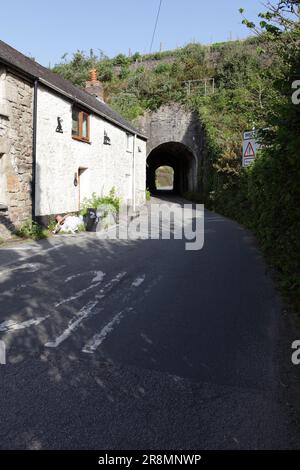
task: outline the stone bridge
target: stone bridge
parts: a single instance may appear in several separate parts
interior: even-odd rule
[[[173,168],[174,172],[174,192],[181,195],[187,192],[200,190],[201,182],[203,179],[203,171],[205,148],[205,135],[197,114],[187,110],[183,107],[176,104],[164,106],[154,112],[147,112],[144,116],[140,118],[139,125],[141,129],[149,138],[147,146],[147,186],[151,192],[156,191],[155,174],[157,169],[162,166],[169,166]]]

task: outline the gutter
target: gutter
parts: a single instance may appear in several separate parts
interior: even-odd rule
[[[33,140],[32,163],[32,181],[31,185],[32,205],[32,219],[34,222],[36,217],[35,214],[36,191],[36,166],[37,144],[37,108],[38,86],[38,79],[35,79],[34,84],[34,90],[33,113]]]

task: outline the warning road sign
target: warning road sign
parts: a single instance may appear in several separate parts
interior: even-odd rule
[[[252,142],[250,142],[252,141],[248,142],[248,144],[244,153],[244,158],[248,158],[251,157],[255,158],[256,154],[254,149],[253,146]]]
[[[255,139],[249,139],[243,141],[243,165],[244,167],[248,166],[255,160],[257,151],[259,147]]]
[[[256,158],[257,150],[262,147],[259,143],[257,136],[257,131],[255,130],[251,130],[253,131],[245,131],[243,137],[244,137],[243,144],[243,156],[242,161],[243,167],[249,166],[255,159]]]

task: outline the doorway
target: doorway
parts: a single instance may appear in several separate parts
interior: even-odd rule
[[[87,168],[82,167],[78,168],[78,210],[80,210],[82,205],[83,201],[90,196],[89,189],[89,184],[88,177],[89,175],[88,168]]]

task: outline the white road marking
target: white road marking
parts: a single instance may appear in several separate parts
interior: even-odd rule
[[[27,328],[33,325],[38,325],[49,317],[49,315],[43,317],[39,317],[35,319],[28,320],[23,322],[19,322],[11,320],[6,321],[0,324],[0,331],[14,331]]]
[[[116,314],[110,322],[105,325],[99,333],[95,334],[91,340],[83,347],[82,352],[90,354],[93,354],[95,351],[102,343],[105,339],[113,330],[116,325],[118,325],[125,314],[133,310],[133,307],[129,307]],[[144,273],[142,276],[138,277],[132,282],[131,287],[137,288],[142,285],[145,280],[146,276]],[[126,272],[125,273],[121,273],[112,281],[115,281],[125,276]],[[99,299],[103,296],[99,295],[98,294],[97,298]]]
[[[1,251],[6,252],[13,250],[14,252],[19,251],[23,251],[28,250],[33,248],[33,252],[26,255],[21,256],[19,259],[12,262],[6,263],[5,266],[9,266],[13,264],[19,263],[27,260],[33,257],[40,256],[44,255],[46,253],[60,248],[64,246],[63,244],[59,244],[43,250],[40,249],[40,246],[36,247],[31,246],[27,248],[23,247],[3,248],[2,247]],[[11,268],[11,270],[14,270],[15,268]],[[19,269],[19,267],[18,267],[15,269]]]
[[[158,277],[156,278],[151,282],[149,284],[147,288],[147,289],[144,290],[144,294],[148,295],[155,286],[160,282],[163,277],[162,275],[158,275],[160,276],[156,276]]]
[[[62,265],[58,266],[49,272],[51,272],[51,274],[55,272],[59,271],[66,267],[66,265]]]
[[[127,308],[125,309],[116,314],[111,321],[104,326],[100,332],[100,333],[94,335],[92,339],[83,347],[82,352],[90,354],[93,354],[97,348],[101,345],[108,335],[113,331],[115,326],[118,325],[125,314],[133,310],[132,306]]]
[[[92,314],[94,309],[98,303],[98,301],[91,301],[85,306],[81,309],[78,315],[78,318],[65,329],[61,335],[57,337],[54,341],[47,342],[44,347],[56,348],[70,336],[74,330],[76,330],[82,321]]]
[[[105,275],[102,271],[86,271],[88,272],[83,272],[72,275],[66,278],[64,282],[67,283],[73,280],[74,279],[86,276],[91,275],[95,276],[92,281],[93,283],[99,281],[101,281]]]
[[[57,308],[62,305],[68,303],[81,297],[88,291],[97,287],[103,282],[101,280],[100,282],[92,284],[88,287],[79,291],[75,294],[55,304],[55,308]]]
[[[101,291],[101,295],[97,295],[94,297],[98,300],[91,301],[85,306],[81,309],[77,315],[77,319],[67,327],[61,335],[53,341],[46,343],[45,346],[54,348],[57,347],[70,336],[75,329],[79,326],[81,322],[89,316],[94,315],[99,312],[99,308],[96,312],[93,312],[94,308],[99,304],[99,300],[105,297],[107,289],[111,288],[114,284],[118,282],[128,273],[122,272],[106,284]],[[90,289],[97,287],[103,281],[90,285],[88,288],[81,291],[71,298],[65,300],[69,301],[72,299],[77,298]],[[58,304],[59,305],[66,302],[64,301]]]
[[[137,288],[135,287],[139,287],[145,280],[146,276],[144,273],[142,276],[137,278],[133,281],[131,286]]]
[[[101,271],[96,271],[94,272],[95,276],[92,280],[92,283],[98,282],[102,281],[105,275],[106,274]]]
[[[0,292],[0,296],[11,296],[15,294],[17,292],[30,286],[31,287],[32,287],[31,284],[21,284],[3,292]],[[62,266],[55,268],[52,270],[48,272],[48,273],[52,274],[59,270],[60,270],[65,267],[66,267],[66,265],[62,265]]]
[[[100,293],[95,297],[99,300],[102,299],[105,295],[106,290],[110,288],[116,283],[120,282],[123,277],[126,276],[127,272],[122,272],[117,275],[104,286],[100,291]]]
[[[26,269],[27,272],[35,272],[42,268],[44,265],[41,263],[25,263],[23,265],[11,268],[9,268],[3,271],[0,271],[0,276],[7,274],[8,274],[15,271],[22,270]]]
[[[8,320],[0,323],[0,333],[1,331],[5,332],[14,331],[27,328],[38,325],[50,317],[50,315],[46,315],[46,316],[33,319],[22,322],[18,322],[13,320]],[[95,296],[99,299],[93,303],[96,305],[101,298],[105,297],[105,292],[108,288],[112,287],[115,283],[119,281],[128,273],[124,272],[119,274],[104,286],[104,288],[99,291],[103,294],[100,296]],[[90,286],[90,287],[79,292],[74,296],[62,302],[69,301],[77,298],[91,288],[97,287],[102,282],[100,282]],[[80,310],[77,315],[79,318],[73,323],[77,324],[78,320],[83,321],[81,320],[87,316],[83,314],[83,310],[88,307],[91,303],[91,301],[87,306]],[[17,290],[17,289],[27,287],[26,285],[20,285],[13,289]],[[97,278],[100,279],[100,272],[97,272]],[[7,294],[11,291],[7,291],[3,294]],[[74,327],[70,330],[73,331]]]
[[[13,295],[20,290],[25,288],[28,286],[25,284],[20,284],[22,285],[18,285],[10,289],[0,293],[0,296],[11,296]]]

